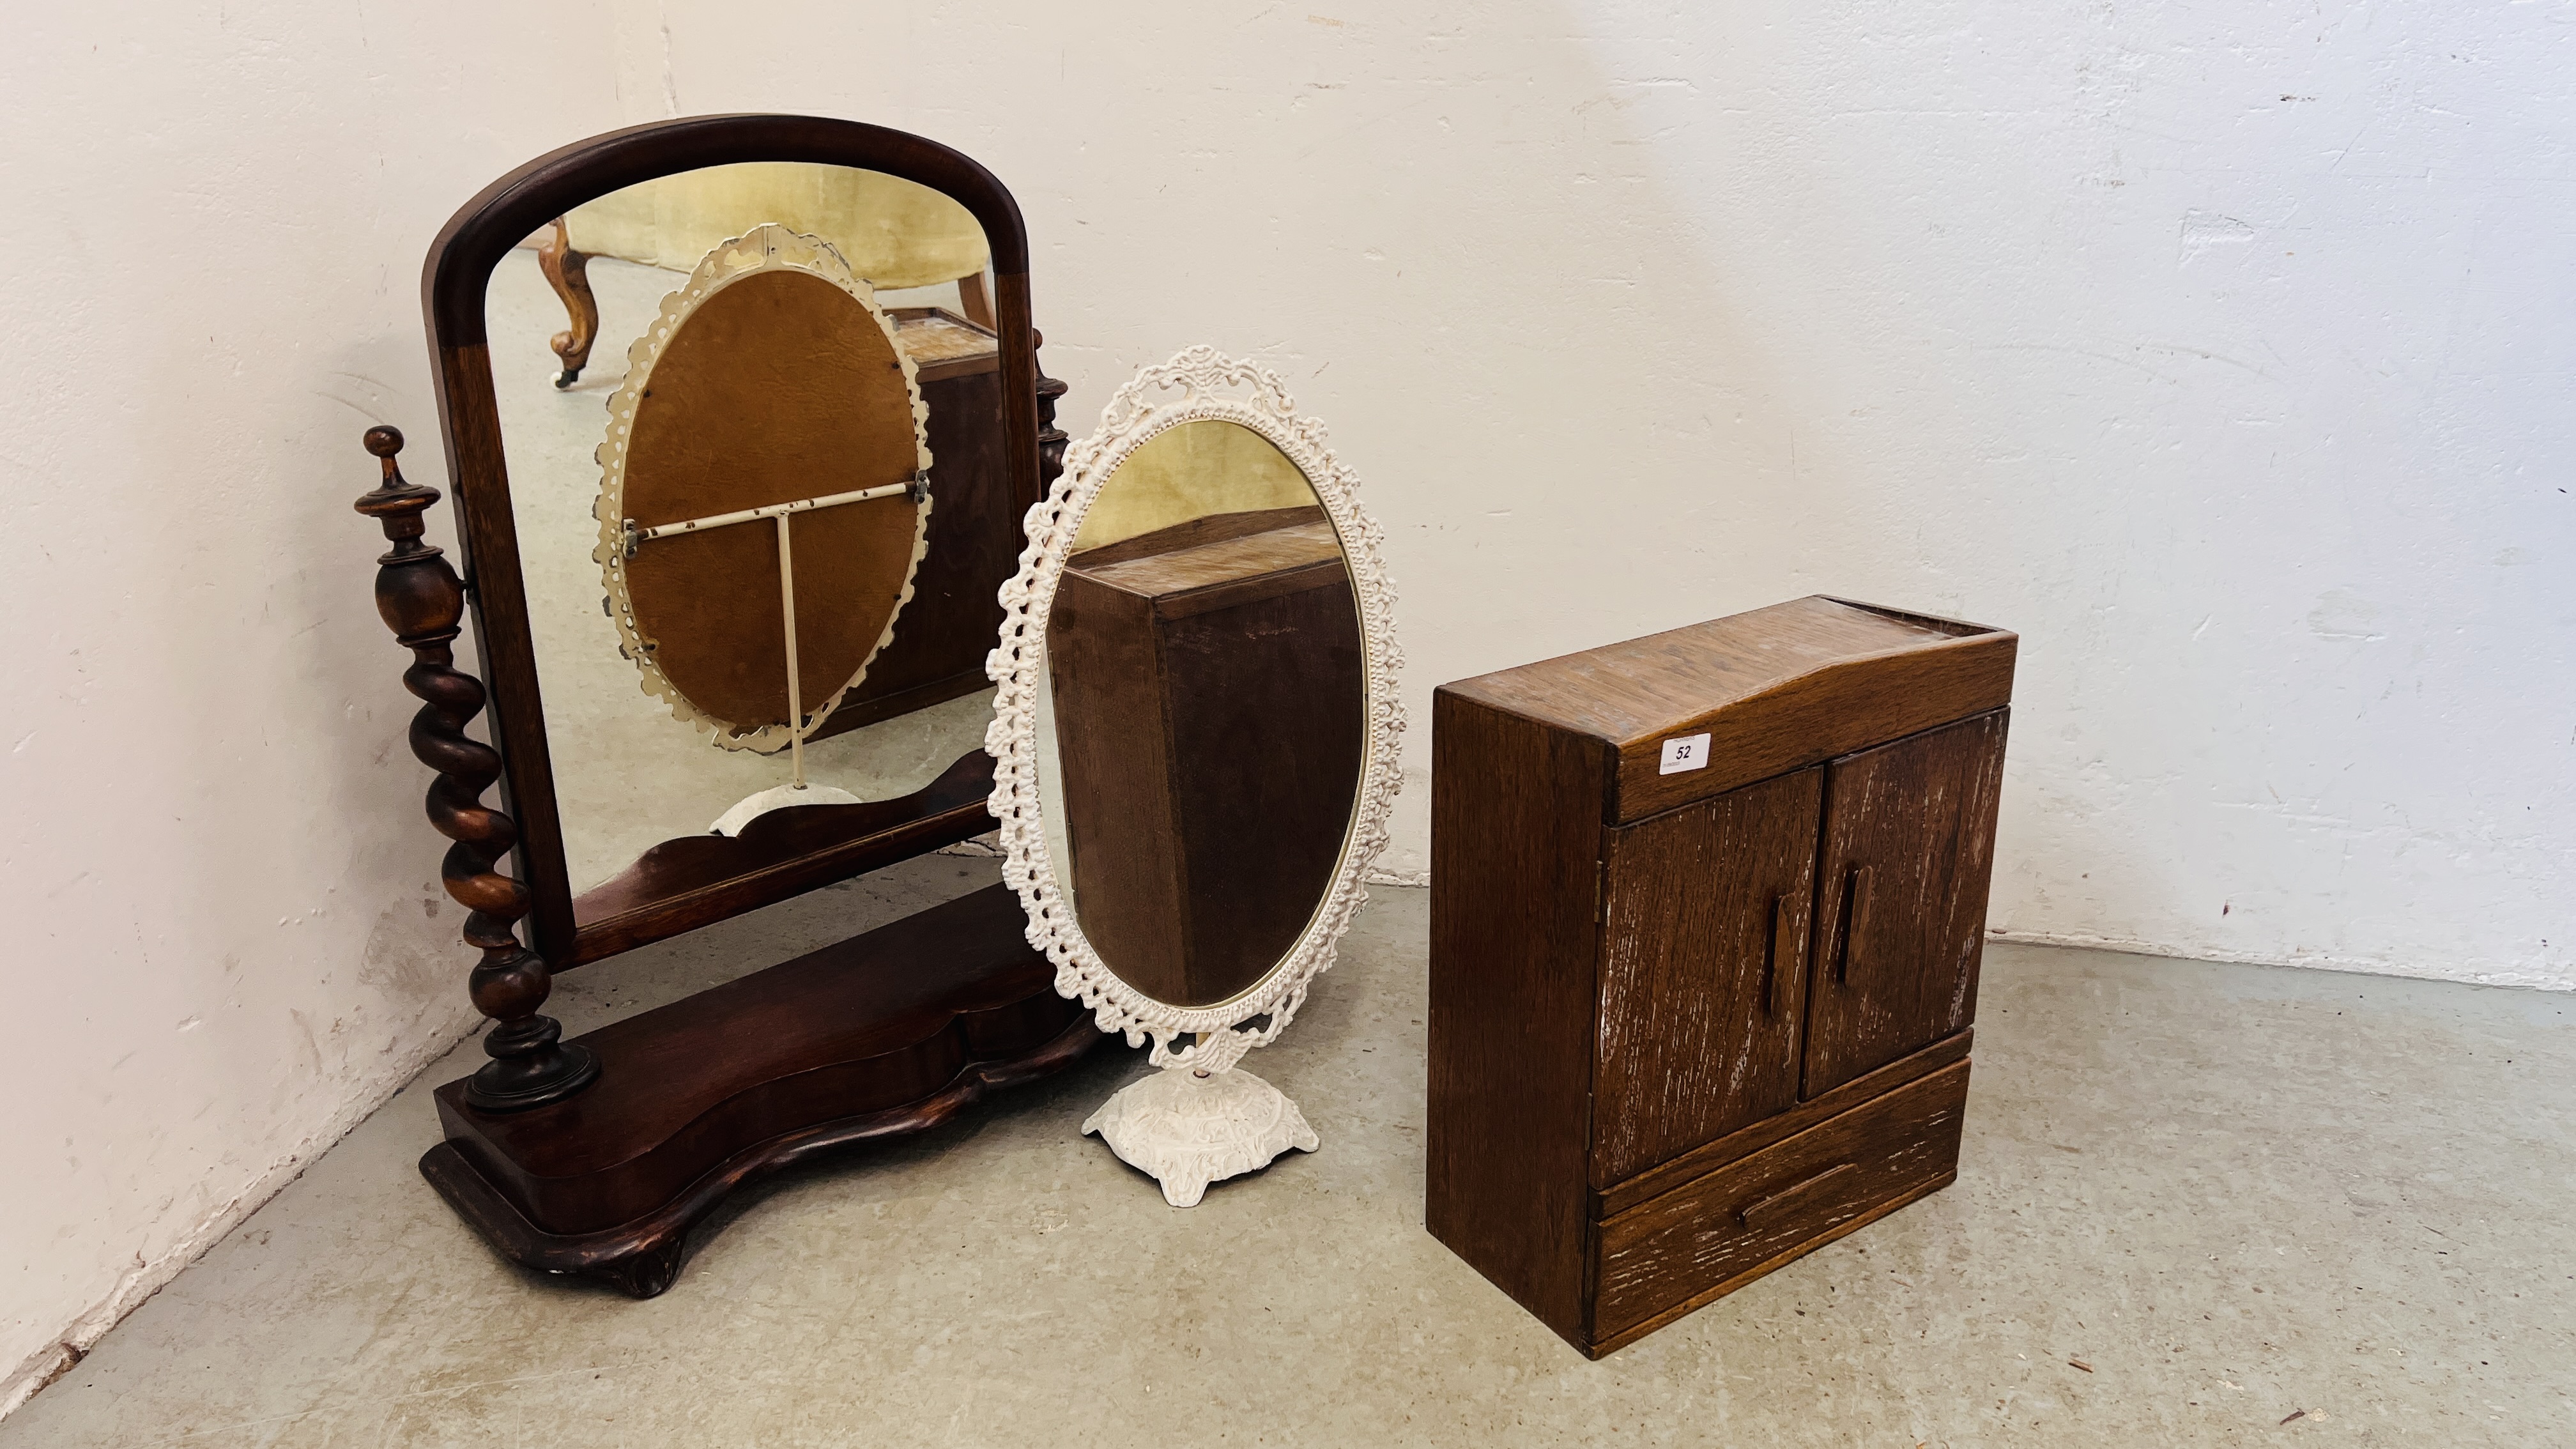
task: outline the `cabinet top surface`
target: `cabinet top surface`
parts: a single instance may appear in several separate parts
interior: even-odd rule
[[[1463,680],[1442,687],[1479,703],[1631,748],[1837,664],[1937,651],[2012,652],[2017,637],[2007,631],[1834,599],[1818,595]]]
[[[1338,540],[1328,521],[1291,526],[1182,548],[1167,552],[1079,569],[1085,576],[1136,595],[1156,597],[1234,582],[1287,569],[1341,560]]]

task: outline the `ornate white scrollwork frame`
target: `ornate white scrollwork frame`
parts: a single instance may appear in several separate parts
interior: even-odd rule
[[[803,719],[746,731],[701,710],[660,670],[654,641],[643,635],[627,586],[624,565],[631,551],[625,532],[625,477],[637,406],[648,389],[655,364],[689,318],[713,296],[747,277],[778,270],[800,271],[831,283],[856,300],[883,331],[899,362],[913,420],[918,471],[933,466],[927,438],[928,407],[920,389],[916,364],[901,342],[894,319],[878,304],[872,283],[858,276],[830,241],[767,222],[712,248],[682,285],[664,297],[655,321],[629,348],[626,380],[609,402],[607,435],[593,455],[603,471],[601,489],[592,509],[601,531],[592,558],[600,565],[609,614],[620,635],[620,651],[639,668],[643,691],[668,705],[674,718],[706,732],[710,743],[723,750],[770,754],[785,750],[800,730],[809,737],[860,682],[894,636],[897,622],[914,595],[916,575],[926,552],[932,501],[924,497],[917,505],[914,544],[893,612],[854,674]]]
[[[1406,722],[1396,688],[1402,657],[1393,629],[1394,590],[1383,567],[1381,526],[1358,505],[1358,481],[1330,450],[1320,420],[1298,416],[1280,377],[1202,345],[1141,371],[1112,397],[1095,432],[1068,451],[1063,476],[1027,516],[1020,570],[1001,592],[1006,615],[987,671],[999,687],[985,746],[997,763],[990,810],[1000,826],[1005,879],[1019,895],[1028,916],[1027,938],[1055,964],[1057,991],[1090,1009],[1098,1026],[1136,1046],[1152,1040],[1151,1062],[1201,1082],[1230,1071],[1251,1048],[1270,1043],[1288,1026],[1366,897],[1364,873],[1388,842],[1387,823],[1400,782],[1400,737]],[[1126,983],[1104,963],[1078,924],[1047,842],[1038,779],[1038,696],[1048,687],[1043,646],[1059,579],[1090,506],[1121,464],[1148,440],[1185,422],[1234,422],[1268,439],[1303,472],[1338,535],[1353,585],[1365,653],[1367,726],[1362,770],[1346,844],[1324,899],[1289,952],[1254,986],[1212,1007],[1182,1007],[1155,1000]],[[1243,1073],[1245,1080],[1223,1090],[1194,1090],[1182,1078],[1164,1081],[1159,1104],[1129,1098],[1153,1078],[1120,1093],[1083,1130],[1099,1125],[1121,1156],[1162,1178],[1175,1206],[1194,1204],[1204,1183],[1259,1166],[1290,1145],[1312,1150],[1316,1140],[1293,1105],[1256,1123],[1276,1090]],[[1140,1161],[1117,1133],[1151,1115],[1171,1129],[1176,1111],[1202,1120],[1153,1144],[1161,1162]],[[1205,1120],[1211,1111],[1234,1125]]]

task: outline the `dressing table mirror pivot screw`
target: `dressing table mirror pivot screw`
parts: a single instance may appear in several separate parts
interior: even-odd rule
[[[484,1040],[491,1061],[475,1074],[466,1094],[474,1107],[489,1111],[514,1111],[558,1101],[580,1090],[598,1075],[598,1061],[587,1049],[560,1045],[558,1022],[537,1013],[552,991],[549,969],[516,935],[516,924],[531,908],[528,888],[493,867],[517,843],[517,827],[507,814],[481,803],[481,795],[501,773],[498,753],[463,732],[485,705],[482,682],[454,668],[452,648],[464,611],[465,587],[438,547],[423,542],[425,511],[442,499],[439,490],[404,480],[395,457],[405,444],[399,429],[380,425],[365,432],[363,445],[382,465],[382,483],[357,499],[355,510],[378,521],[392,548],[380,557],[375,596],[381,617],[415,659],[403,677],[406,689],[425,702],[408,731],[414,756],[439,774],[427,793],[426,812],[434,828],[454,842],[441,864],[442,880],[450,896],[469,910],[462,937],[484,953],[469,978],[469,993],[477,1009],[497,1023]]]

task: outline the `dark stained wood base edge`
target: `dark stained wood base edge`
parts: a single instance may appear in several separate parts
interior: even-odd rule
[[[616,1227],[578,1234],[553,1234],[534,1225],[449,1141],[433,1146],[419,1162],[421,1173],[468,1225],[504,1257],[539,1272],[595,1278],[639,1299],[657,1296],[672,1284],[682,1263],[689,1231],[734,1191],[809,1159],[867,1142],[915,1134],[942,1124],[994,1091],[1023,1085],[1064,1069],[1105,1039],[1086,1012],[1059,1034],[1021,1057],[972,1062],[938,1092],[899,1107],[819,1123],[747,1146],[705,1174],[661,1207]]]
[[[1660,1312],[1635,1325],[1590,1344],[1569,1337],[1569,1343],[1596,1361],[1839,1239],[1857,1231],[1954,1183],[1957,1177],[1956,1168],[1896,1196],[1717,1285]]]

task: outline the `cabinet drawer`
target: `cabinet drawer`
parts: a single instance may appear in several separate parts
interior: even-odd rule
[[[1659,1315],[1725,1292],[1948,1181],[1955,1174],[1970,1064],[1962,1061],[1600,1222],[1594,1338],[1605,1342]]]

